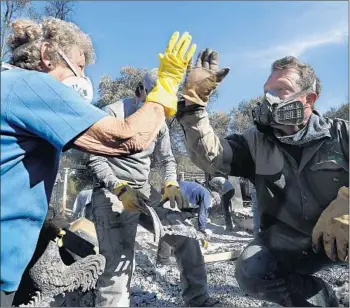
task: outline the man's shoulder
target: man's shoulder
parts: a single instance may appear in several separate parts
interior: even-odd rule
[[[116,117],[124,117],[124,104],[122,100],[119,100],[103,107],[102,110]]]
[[[125,118],[135,112],[133,109],[134,107],[132,98],[126,98],[114,102],[102,108],[103,110],[116,117],[121,118]]]
[[[330,128],[337,128],[348,127],[349,123],[349,121],[344,119],[336,118],[330,118],[324,117],[324,120],[329,124]]]
[[[338,118],[331,118],[323,117],[324,121],[328,124],[329,128],[330,135],[331,135],[333,140],[340,140],[342,143],[344,140],[348,140],[349,136],[349,121],[347,120],[342,119]]]

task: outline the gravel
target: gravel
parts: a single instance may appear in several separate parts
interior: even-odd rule
[[[136,250],[135,255],[136,265],[133,277],[131,283],[131,307],[164,307],[185,306],[181,294],[180,275],[176,266],[167,266],[155,267],[157,248],[153,241],[154,236],[139,225],[137,233],[135,248]],[[235,261],[222,261],[224,262],[207,263],[206,268],[208,281],[208,285],[210,296],[220,302],[222,306],[231,307],[266,307],[279,306],[270,302],[258,300],[247,296],[239,287],[234,277],[235,269]],[[202,248],[203,254],[208,254],[236,250],[242,250],[253,238],[251,234],[245,231],[240,231],[235,227],[235,232],[228,232],[224,230],[224,221],[223,217],[217,217],[208,223],[208,227],[213,233],[209,241],[209,245],[207,249]],[[340,306],[345,307],[349,307],[348,266],[334,266],[334,267],[321,271],[316,275],[329,282],[336,292],[340,301]],[[84,294],[80,292],[75,292],[65,296],[57,298],[55,303],[50,307],[66,306],[65,307],[79,306],[82,307],[94,307],[94,293],[88,292]]]
[[[185,305],[182,299],[181,294],[180,275],[176,266],[167,266],[155,267],[156,255],[157,250],[153,242],[153,236],[139,225],[136,240],[136,267],[131,284],[132,300],[131,307],[145,307],[149,306],[158,307],[183,306]],[[207,263],[206,268],[208,280],[208,286],[211,297],[219,300],[222,306],[257,307],[266,307],[279,306],[270,302],[258,300],[250,297],[241,291],[234,277],[235,267],[235,261],[222,261],[224,262]],[[234,250],[242,250],[253,238],[251,234],[245,231],[225,232],[223,225],[216,224],[224,219],[217,220],[208,224],[208,228],[212,230],[213,234],[210,239],[208,249],[202,249],[204,254],[215,253]],[[339,298],[341,306],[349,307],[348,284],[348,266],[337,266],[322,271],[316,274],[329,282],[336,291]]]

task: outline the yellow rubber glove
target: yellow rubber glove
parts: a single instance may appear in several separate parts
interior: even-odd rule
[[[164,188],[164,192],[162,196],[161,202],[163,203],[167,201],[171,202],[170,203],[170,207],[173,209],[179,208],[178,209],[188,208],[188,204],[187,200],[182,194],[180,190],[179,185],[176,181],[169,181],[165,183]]]
[[[176,114],[178,101],[177,94],[179,87],[187,68],[189,62],[195,53],[196,45],[194,44],[189,48],[192,38],[190,34],[186,31],[179,40],[179,32],[174,32],[170,39],[164,54],[159,54],[158,57],[160,62],[158,70],[158,79],[155,86],[146,98],[146,102],[153,102],[158,103],[164,106],[165,114],[166,118],[171,117]]]
[[[330,204],[322,213],[317,222],[313,230],[312,239],[315,252],[319,252],[322,241],[326,255],[333,261],[341,260],[345,262],[348,258],[349,230],[349,188],[345,187],[340,187],[337,198],[333,201]]]
[[[122,203],[125,210],[126,210],[130,212],[144,212],[144,210],[141,204],[139,203],[138,199],[141,198],[145,200],[147,200],[147,198],[136,190],[131,187],[127,182],[122,181],[118,184],[114,190],[114,192]]]

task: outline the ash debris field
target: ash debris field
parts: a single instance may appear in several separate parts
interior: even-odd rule
[[[181,306],[185,305],[182,299],[181,294],[180,275],[176,266],[165,266],[155,267],[157,249],[153,242],[153,235],[148,232],[139,225],[136,240],[136,251],[135,256],[136,262],[136,266],[131,285],[131,289],[132,299],[131,306],[136,307],[145,307],[149,306],[158,307]],[[235,260],[207,263],[206,268],[208,279],[208,286],[211,297],[219,300],[222,306],[231,307],[236,306],[243,307],[262,306],[266,307],[279,306],[274,303],[258,300],[248,296],[240,289],[234,276],[235,270]],[[224,226],[213,223],[208,223],[208,227],[213,233],[210,239],[208,248],[202,250],[204,255],[236,250],[242,250],[253,238],[251,234],[245,231],[225,231]],[[330,283],[337,293],[340,301],[340,306],[349,307],[348,290],[348,266],[336,266],[330,269],[324,270],[316,275],[323,278]]]
[[[135,247],[135,269],[131,284],[131,307],[166,307],[185,306],[181,294],[180,274],[177,266],[164,266],[156,267],[157,247],[154,242],[154,235],[138,225]],[[258,300],[248,296],[240,289],[234,276],[235,272],[235,260],[206,263],[206,269],[208,281],[208,289],[211,297],[219,301],[222,307],[272,307],[278,305],[270,302]],[[201,248],[205,257],[213,254],[234,251],[241,251],[253,238],[252,234],[246,231],[242,231],[242,223],[234,227],[234,231],[226,231],[224,227],[224,216],[218,216],[206,225],[213,232],[207,249]],[[315,274],[325,279],[335,289],[341,307],[349,307],[349,266],[335,266]],[[95,291],[83,292],[79,291],[69,292],[62,296],[58,296],[51,307],[95,307]]]

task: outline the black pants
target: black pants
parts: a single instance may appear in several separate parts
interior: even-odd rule
[[[251,296],[264,300],[271,301],[283,306],[296,307],[309,307],[313,306],[332,307],[338,307],[337,300],[330,286],[320,278],[312,275],[325,267],[330,267],[333,263],[323,254],[317,255],[312,253],[311,249],[305,253],[304,258],[293,257],[288,250],[293,244],[286,246],[280,241],[281,237],[274,239],[280,251],[269,248],[259,236],[247,245],[237,262],[235,275],[241,289],[248,293]],[[290,239],[293,240],[298,241],[298,239]]]
[[[222,196],[222,205],[224,212],[225,221],[226,229],[229,230],[233,230],[233,226],[232,219],[230,211],[230,202],[235,193],[235,190],[233,189],[229,191]]]
[[[1,307],[12,307],[13,300],[16,292],[9,292],[1,291],[0,296],[1,294]]]

